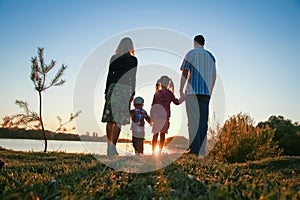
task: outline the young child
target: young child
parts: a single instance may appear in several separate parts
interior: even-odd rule
[[[172,102],[176,105],[180,104],[184,101],[183,97],[182,99],[177,99],[174,95],[174,86],[173,82],[169,77],[164,75],[157,81],[156,86],[156,91],[154,96],[150,113],[150,117],[151,117],[153,123],[152,128],[153,135],[152,144],[152,152],[155,153],[155,150],[159,133],[160,133],[160,135],[159,153],[161,152],[164,145],[165,138],[165,134],[169,133],[168,132],[169,126],[169,120],[171,115],[170,106],[171,102]]]
[[[134,149],[136,154],[143,154],[144,147],[145,127],[145,119],[150,125],[151,123],[151,118],[143,108],[144,103],[144,99],[141,97],[136,97],[134,100],[134,106],[135,108],[130,111],[130,113],[132,121],[131,125],[132,135],[132,140]]]

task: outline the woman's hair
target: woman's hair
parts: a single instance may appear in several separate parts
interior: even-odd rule
[[[162,87],[166,87],[168,89],[172,92],[174,93],[174,84],[172,80],[172,79],[165,75],[161,77],[159,77],[161,78],[157,80],[156,85],[156,91],[157,93],[160,89],[161,90]]]
[[[116,50],[115,51],[115,55],[120,56],[124,54],[129,53],[133,56],[135,55],[134,52],[134,48],[132,40],[128,37],[126,37],[122,39],[118,45]]]

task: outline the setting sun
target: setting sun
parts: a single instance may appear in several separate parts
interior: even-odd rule
[[[159,145],[156,145],[154,150],[153,154],[157,155],[160,154],[160,150]]]

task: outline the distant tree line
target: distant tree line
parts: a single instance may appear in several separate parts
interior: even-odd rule
[[[75,141],[82,141],[103,142],[107,142],[107,138],[106,135],[99,137],[98,138],[98,133],[94,132],[92,136],[86,135],[88,134],[82,135],[75,134],[60,132],[54,132],[47,130],[45,130],[45,134],[48,140],[54,140]],[[40,130],[36,129],[32,129],[14,128],[9,128],[4,127],[0,128],[0,138],[15,139],[33,139],[42,140],[44,139],[42,135],[40,134]],[[131,143],[131,140],[129,139],[120,138],[118,141],[120,143]],[[145,141],[146,143],[150,141]]]
[[[30,130],[14,128],[0,128],[0,138],[20,139],[44,139],[39,130]],[[102,142],[106,141],[106,136],[100,137],[93,137],[84,135],[80,136],[77,134],[64,133],[60,133],[52,132],[47,130],[45,131],[46,137],[50,140],[56,140],[75,141],[89,141]]]

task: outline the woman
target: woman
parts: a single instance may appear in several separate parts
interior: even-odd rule
[[[108,140],[107,153],[108,156],[113,156],[118,154],[116,150],[116,146],[120,133],[121,129],[121,125],[130,124],[130,104],[135,94],[136,73],[138,61],[135,56],[133,43],[131,39],[125,36],[120,42],[116,49],[115,54],[111,57],[110,62],[109,69],[107,77],[105,93],[105,104],[102,118],[102,122],[106,122],[106,132]]]

